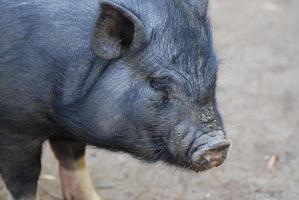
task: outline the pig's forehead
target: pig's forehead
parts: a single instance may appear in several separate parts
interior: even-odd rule
[[[167,7],[169,9],[161,9],[165,12],[157,11],[157,16],[151,17],[150,23],[152,30],[152,35],[149,47],[146,53],[147,57],[154,60],[153,62],[161,67],[162,66],[167,66],[173,68],[178,71],[181,71],[193,76],[200,76],[206,68],[213,67],[212,64],[207,64],[214,60],[212,38],[209,20],[206,14],[202,15],[197,12],[198,8],[190,7],[190,4],[177,3],[185,1],[183,0],[176,2],[176,0],[168,0],[173,3]],[[204,2],[200,0],[188,0],[188,2]]]
[[[163,56],[163,60],[170,60],[176,64],[183,65],[181,64],[186,64],[190,65],[199,64],[198,62],[205,58],[203,57],[208,57],[212,50],[212,41],[209,20],[205,11],[206,9],[207,1],[199,0],[167,0],[163,1],[155,1],[155,3],[148,3],[148,6],[144,5],[142,6],[147,8],[146,12],[148,15],[143,15],[142,19],[152,35],[150,44],[154,51]],[[193,7],[197,2],[199,5]],[[204,7],[202,10],[199,8]]]
[[[182,13],[184,18],[188,15],[193,18],[200,16],[205,16],[207,13],[208,4],[208,0],[151,0],[110,0],[121,5],[126,8],[130,10],[135,14],[146,24],[152,26],[159,24],[164,24],[166,19],[169,17],[174,18],[172,17],[177,17],[182,19]]]

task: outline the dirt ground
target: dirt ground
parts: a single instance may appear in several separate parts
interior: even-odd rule
[[[299,70],[299,0],[210,0],[210,14],[213,22],[215,37],[215,43],[221,62],[218,86],[218,98],[228,134],[233,143],[228,159],[224,165],[220,167],[201,174],[197,174],[166,166],[161,163],[148,165],[136,160],[125,154],[112,153],[101,150],[88,149],[88,162],[92,177],[97,190],[105,200],[297,200],[299,195]],[[46,144],[43,159],[43,170],[41,179],[39,183],[41,200],[60,200],[60,187],[57,174],[57,163]]]

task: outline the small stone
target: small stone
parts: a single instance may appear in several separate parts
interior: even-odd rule
[[[208,194],[207,192],[206,197],[208,200],[211,196],[211,194],[209,193]]]

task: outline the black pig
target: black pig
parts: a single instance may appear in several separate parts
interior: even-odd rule
[[[222,164],[225,159],[229,145],[216,104],[215,94],[217,67],[217,61],[213,49],[210,24],[207,15],[207,0],[80,0],[65,1],[57,0],[13,0],[1,0],[0,5],[0,172],[13,199],[31,200],[36,198],[37,183],[41,167],[42,144],[49,139],[53,150],[60,163],[60,171],[64,200],[99,200],[88,175],[84,161],[85,143],[114,151],[123,151],[150,162],[162,160],[175,165],[197,171],[202,171]]]

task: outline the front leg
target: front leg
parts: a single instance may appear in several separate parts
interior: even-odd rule
[[[78,142],[73,140],[59,139],[50,139],[50,143],[53,151],[60,164],[59,169],[62,189],[64,200],[101,200],[101,199],[96,192],[92,184],[85,161],[85,143]]]
[[[41,168],[41,163],[40,159],[41,155],[41,144],[36,146],[32,145],[26,145],[31,143],[25,143],[15,144],[12,142],[5,141],[10,145],[6,145],[0,146],[0,172],[4,182],[8,190],[9,195],[8,200],[36,200],[37,192],[37,185],[40,172]],[[1,138],[0,143],[1,145]]]

